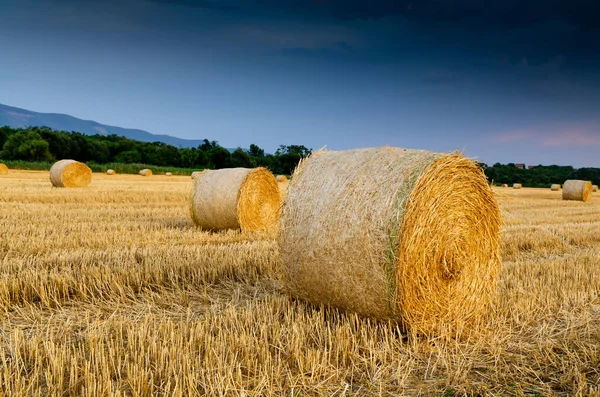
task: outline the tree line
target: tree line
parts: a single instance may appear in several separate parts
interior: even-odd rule
[[[519,183],[527,187],[548,187],[553,183],[562,184],[567,180],[572,179],[588,180],[595,184],[600,184],[600,168],[582,168],[576,169],[571,166],[566,166],[550,165],[548,166],[538,165],[530,169],[517,167],[513,162],[505,165],[496,162],[493,166],[489,167],[484,164],[481,165],[489,181],[494,181],[495,185]]]
[[[275,154],[266,154],[264,150],[252,143],[247,151],[239,147],[233,152],[219,145],[217,141],[204,139],[202,144],[194,148],[182,148],[160,142],[143,142],[116,135],[87,135],[77,132],[58,131],[47,127],[32,127],[15,129],[5,126],[0,128],[0,159],[36,162],[49,162],[66,158],[84,162],[91,162],[100,164],[115,163],[141,163],[150,165],[175,167],[191,169],[216,169],[236,167],[254,167],[263,166],[269,168],[275,174],[291,174],[301,158],[310,154],[312,150],[302,145],[280,145]]]
[[[190,169],[215,169],[235,167],[252,167],[263,166],[269,168],[273,173],[290,175],[300,160],[313,151],[302,145],[281,145],[274,154],[266,154],[264,150],[252,143],[247,150],[238,148],[232,152],[213,141],[206,139],[196,148],[181,148],[160,142],[143,142],[116,135],[87,135],[77,132],[58,131],[47,127],[34,127],[14,129],[6,126],[0,128],[0,159],[36,162],[48,162],[68,158],[83,162],[102,164],[114,163],[129,164],[139,163],[164,167],[174,167]],[[505,184],[519,183],[529,187],[547,187],[555,182],[561,184],[568,179],[578,179],[589,180],[596,184],[600,184],[600,169],[553,165],[547,166],[538,165],[530,169],[517,167],[513,162],[505,165],[498,163],[491,166],[481,163],[488,180],[497,184]]]

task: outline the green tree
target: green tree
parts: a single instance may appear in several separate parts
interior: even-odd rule
[[[115,161],[119,163],[139,163],[142,161],[142,157],[140,153],[136,150],[130,150],[122,152],[115,157]]]
[[[276,173],[281,173],[290,175],[296,167],[301,159],[311,154],[312,150],[307,148],[303,145],[290,145],[288,146],[282,145],[276,150],[275,156],[277,159],[273,167],[273,171]]]
[[[231,153],[226,149],[219,146],[212,149],[208,152],[208,157],[210,161],[214,166],[215,170],[216,169],[226,168],[231,166]]]
[[[254,144],[251,144],[249,149],[248,154],[253,157],[260,158],[264,157],[264,150]]]
[[[254,168],[256,164],[250,156],[243,149],[238,148],[231,154],[232,166],[237,167]]]
[[[52,161],[53,158],[49,150],[49,145],[37,132],[31,131],[20,131],[20,132],[10,135],[4,144],[3,149],[1,153],[1,157],[8,160],[42,161]]]

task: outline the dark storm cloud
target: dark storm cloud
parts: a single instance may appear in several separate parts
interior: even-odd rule
[[[346,55],[352,54],[353,50],[352,46],[346,42],[343,41],[337,42],[330,46],[313,48],[301,47],[291,47],[282,49],[282,54],[288,56],[318,57],[320,58],[329,57],[337,59]]]
[[[283,2],[279,0],[258,0],[257,3],[266,6],[287,9],[291,11],[326,12],[334,16],[346,19],[379,18],[394,15],[402,15],[415,20],[445,22],[459,22],[471,19],[477,19],[482,22],[513,26],[538,23],[558,18],[584,25],[598,22],[600,15],[600,3],[593,0],[555,0],[533,1],[511,0],[492,1],[470,0],[373,0],[369,1],[359,0],[295,0]]]
[[[230,2],[219,1],[201,0],[144,0],[150,3],[164,4],[167,5],[180,6],[196,8],[201,8],[219,11],[233,12],[241,10]]]

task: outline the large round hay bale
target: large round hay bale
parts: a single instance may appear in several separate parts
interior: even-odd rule
[[[598,190],[598,185],[592,185],[592,192],[597,192]]]
[[[143,169],[138,173],[142,176],[152,176],[152,174],[153,174],[151,169]]]
[[[551,186],[551,190],[554,191],[560,191],[561,189],[561,185],[559,184],[552,184]]]
[[[513,189],[522,189],[522,184],[518,183],[514,183],[513,185]]]
[[[91,182],[92,172],[90,168],[85,164],[74,160],[66,159],[55,162],[50,169],[50,180],[53,186],[58,187],[65,187],[69,188],[78,187],[85,187]]]
[[[587,202],[591,197],[592,190],[592,186],[591,182],[587,181],[579,180],[567,180],[563,185],[562,196],[563,200],[569,200],[582,201]]]
[[[192,171],[191,177],[192,179],[196,179],[198,175],[199,175],[203,172],[205,171],[194,171],[193,173]]]
[[[499,241],[500,218],[499,208],[485,176],[475,162],[456,154],[439,154],[426,151],[383,147],[374,149],[361,149],[341,152],[325,151],[317,152],[301,163],[291,179],[283,208],[279,243],[285,287],[292,295],[317,304],[327,304],[377,318],[391,318],[399,320],[408,328],[426,333],[447,326],[462,327],[480,319],[494,296],[500,261]]]
[[[5,164],[1,163],[0,164],[0,175],[4,175],[8,174],[9,169],[8,168]]]
[[[239,229],[245,232],[266,231],[275,231],[278,224],[281,201],[279,187],[272,173],[264,167],[252,169],[244,168],[235,168],[215,170],[207,170],[199,174],[195,179],[191,194],[191,216],[195,223],[202,228],[208,230]]]
[[[106,175],[115,175],[116,173],[116,171],[112,169],[108,169],[106,173],[108,174]]]
[[[172,172],[165,172],[165,176],[169,177],[172,176]]]
[[[508,187],[508,184],[503,184],[500,186],[504,188]]]
[[[288,178],[284,175],[277,175],[276,178],[277,182],[284,182],[288,181]]]

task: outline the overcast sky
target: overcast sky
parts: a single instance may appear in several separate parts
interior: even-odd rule
[[[303,144],[311,148],[345,149],[386,145],[442,151],[460,150],[487,163],[565,164],[600,167],[600,1],[455,0],[369,1],[335,0],[103,0],[0,0],[0,103],[42,112],[64,113],[103,123],[185,138],[216,140],[225,147],[248,147],[252,142],[272,153],[279,144]]]

